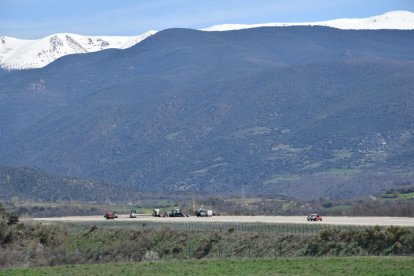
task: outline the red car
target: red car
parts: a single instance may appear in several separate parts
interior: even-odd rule
[[[307,218],[308,221],[322,221],[322,217],[318,214],[310,214]]]

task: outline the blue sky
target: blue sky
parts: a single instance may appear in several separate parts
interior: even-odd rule
[[[110,0],[0,0],[0,35],[31,39],[43,37],[55,33],[68,32],[86,35],[137,35],[149,30],[160,30],[173,27],[198,28],[203,28],[218,24],[231,23],[247,23],[319,21],[347,17],[368,17],[395,10],[405,10],[414,12],[414,0],[273,0],[191,0],[128,0],[122,1]]]

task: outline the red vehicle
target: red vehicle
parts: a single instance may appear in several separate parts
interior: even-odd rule
[[[308,221],[322,221],[322,217],[318,214],[310,214],[307,218]]]
[[[111,211],[107,211],[104,216],[106,219],[113,219],[118,218],[118,216],[115,212]]]

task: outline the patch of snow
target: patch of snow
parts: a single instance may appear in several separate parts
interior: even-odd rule
[[[149,31],[145,33],[137,36],[84,36],[76,34],[67,33],[63,33],[51,35],[44,38],[33,40],[26,40],[5,36],[0,36],[0,68],[8,70],[38,68],[44,67],[55,60],[65,55],[74,54],[94,52],[112,48],[125,49],[133,46],[150,36],[156,33],[156,31]]]
[[[367,29],[366,30],[390,29],[409,30],[414,29],[414,13],[406,11],[391,11],[393,12],[388,12],[382,15],[365,18],[347,18],[324,21],[316,22],[307,22],[285,23],[280,23],[248,24],[230,24],[216,25],[200,30],[207,31],[226,31],[262,27],[273,27],[296,26],[326,26],[340,29],[359,30]]]

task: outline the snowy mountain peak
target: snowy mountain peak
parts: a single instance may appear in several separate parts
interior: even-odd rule
[[[145,33],[137,36],[84,36],[75,34],[65,33],[54,34],[37,40],[26,40],[5,36],[0,36],[0,64],[1,68],[8,70],[36,68],[41,68],[61,57],[69,54],[86,53],[98,51],[111,48],[126,49],[140,42],[146,38],[156,33],[156,31],[149,31]]]
[[[414,13],[406,11],[391,11],[382,15],[365,18],[345,18],[325,21],[315,22],[278,23],[280,22],[273,23],[255,24],[232,24],[216,25],[202,30],[205,31],[225,31],[261,27],[271,27],[294,26],[326,26],[341,29],[351,29],[355,30],[370,29],[394,29],[407,30],[414,29]]]
[[[125,49],[131,47],[157,32],[155,31],[149,31],[145,33],[137,36],[85,36],[68,33],[64,33],[54,34],[41,39],[33,40],[26,40],[5,36],[0,36],[0,68],[8,70],[38,68],[43,67],[61,57],[69,54],[86,53],[98,51],[111,48]],[[347,18],[316,22],[282,23],[248,24],[231,24],[217,25],[201,30],[204,31],[226,31],[260,27],[300,26],[306,25],[311,26],[327,26],[342,29],[398,29],[403,30],[414,29],[414,13],[406,11],[392,11],[382,15],[359,19],[360,18]]]

